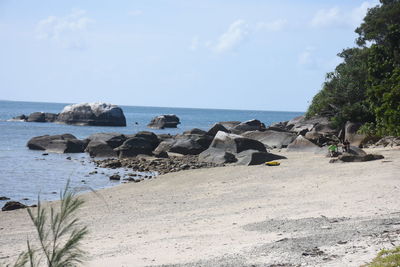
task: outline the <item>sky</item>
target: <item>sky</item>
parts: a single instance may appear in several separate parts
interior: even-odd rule
[[[355,29],[361,22],[368,8],[377,5],[378,1],[334,0],[291,0],[139,0],[135,1],[63,0],[0,0],[0,99],[9,100],[72,103],[91,102],[104,102],[122,105],[290,111],[305,111],[316,93],[321,89],[326,73],[334,70],[335,66],[341,62],[337,55],[342,49],[355,46]]]

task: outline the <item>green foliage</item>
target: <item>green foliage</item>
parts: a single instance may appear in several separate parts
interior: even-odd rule
[[[336,67],[335,71],[328,74],[322,89],[314,98],[308,110],[307,115],[330,115],[336,126],[341,127],[346,121],[350,121],[375,123],[374,131],[380,135],[391,135],[400,136],[400,0],[380,0],[381,4],[369,10],[363,22],[356,30],[359,36],[357,40],[359,47],[344,50],[339,55],[344,61]]]
[[[62,197],[58,213],[52,206],[49,211],[43,208],[39,199],[36,214],[29,208],[28,213],[35,227],[39,243],[39,248],[32,248],[28,239],[27,242],[27,251],[21,254],[14,266],[16,267],[31,266],[31,267],[44,265],[51,267],[75,266],[85,260],[84,253],[79,247],[83,238],[87,235],[88,231],[85,226],[81,227],[78,225],[79,221],[76,215],[77,210],[83,205],[84,201],[76,197],[69,189],[68,184],[65,189],[60,195]]]
[[[395,249],[389,250],[383,250],[380,252],[378,254],[373,260],[372,262],[368,264],[363,266],[364,267],[396,267],[400,266],[400,247],[396,247]]]

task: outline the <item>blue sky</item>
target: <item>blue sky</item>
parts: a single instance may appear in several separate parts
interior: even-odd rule
[[[338,0],[313,1],[209,0],[171,0],[107,1],[0,0],[0,99],[72,103],[101,101],[124,105],[242,109],[293,111],[305,111],[314,94],[319,91],[324,80],[326,72],[331,71],[340,61],[335,55],[344,48],[354,46],[355,29],[360,23],[368,8],[376,5],[378,1]]]

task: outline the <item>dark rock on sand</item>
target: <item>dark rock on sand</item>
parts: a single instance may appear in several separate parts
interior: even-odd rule
[[[76,137],[71,134],[64,134],[60,135],[51,135],[53,136],[47,135],[34,137],[29,140],[27,144],[28,148],[34,150],[46,150],[51,143],[52,141],[59,140],[77,140]]]
[[[284,148],[288,146],[291,142],[293,142],[296,137],[295,133],[280,131],[271,130],[268,130],[264,131],[251,131],[243,133],[242,136],[259,141],[265,145],[266,147],[273,148]]]
[[[211,144],[210,148],[220,149],[227,152],[234,153],[239,153],[243,151],[251,149],[259,151],[266,151],[265,146],[259,141],[243,137],[239,135],[227,133],[221,131],[216,134]]]
[[[232,153],[225,151],[221,149],[211,148],[208,149],[199,154],[199,161],[204,162],[214,163],[217,164],[232,163],[237,162],[237,160],[236,156]]]
[[[270,153],[261,151],[253,150],[247,150],[237,154],[236,157],[238,161],[234,164],[237,165],[248,165],[246,166],[263,164],[266,162],[281,159],[286,159],[286,157],[277,155]]]
[[[10,202],[6,202],[6,204],[2,207],[2,211],[9,211],[19,209],[26,208],[27,206],[19,202],[15,201],[8,201]]]
[[[103,103],[85,103],[81,104],[77,104],[71,105],[66,106],[58,116],[57,122],[61,123],[78,125],[99,126],[126,126],[126,120],[123,112],[121,108],[116,105],[114,105]]]
[[[367,154],[362,156],[350,154],[348,153],[343,153],[345,154],[341,155],[336,159],[332,159],[330,162],[330,163],[343,162],[362,162],[376,160],[382,159],[385,157],[381,155],[371,154]]]
[[[171,128],[176,128],[179,123],[180,125],[180,121],[179,119],[176,115],[172,114],[168,115],[161,115],[154,118],[151,121],[147,126],[150,128],[158,129]]]

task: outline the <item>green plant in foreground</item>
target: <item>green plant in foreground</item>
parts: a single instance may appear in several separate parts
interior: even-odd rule
[[[39,198],[36,214],[28,207],[28,213],[35,227],[37,233],[39,248],[32,248],[29,238],[27,241],[27,251],[20,254],[20,255],[13,267],[18,267],[29,266],[33,267],[46,265],[50,267],[56,267],[75,266],[84,261],[85,257],[84,253],[80,248],[81,241],[87,235],[88,231],[86,226],[81,227],[77,225],[79,221],[76,215],[77,210],[84,204],[83,200],[78,198],[69,188],[69,182],[60,194],[61,200],[59,211],[57,211],[52,207],[48,210],[42,207]]]
[[[397,247],[391,250],[384,250],[380,251],[376,257],[374,258],[372,262],[361,267],[399,267],[400,265],[400,247]]]

